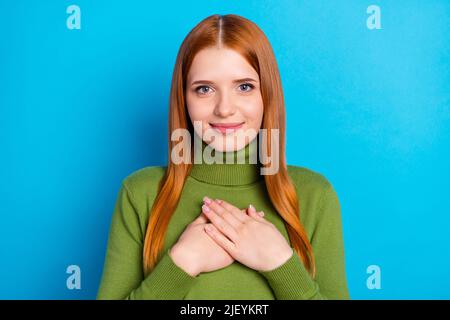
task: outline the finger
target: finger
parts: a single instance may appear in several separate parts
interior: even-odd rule
[[[259,211],[257,212],[253,205],[250,204],[248,209],[247,210],[249,216],[259,221],[266,222],[266,220],[262,217],[264,216],[264,212],[263,211]]]
[[[249,217],[240,210],[240,209],[226,201],[221,199],[217,199],[215,200],[219,202],[219,206],[220,205],[228,211],[232,213],[234,217],[240,221],[242,223],[244,223],[248,218]]]
[[[257,220],[262,222],[266,222],[266,221],[263,217],[261,212],[249,211],[249,216]]]
[[[208,218],[214,225],[215,227],[230,239],[234,242],[238,240],[238,235],[235,229],[224,219],[210,207],[214,205],[213,201],[210,205],[205,204],[202,206],[202,210]],[[215,204],[216,206],[220,206],[217,204]]]
[[[209,199],[208,197],[204,197],[204,200],[207,205],[212,209],[222,218],[230,224],[233,228],[237,229],[242,223],[240,220],[235,217],[235,215],[226,209],[216,201],[214,200]]]
[[[207,217],[202,211],[199,216],[191,222],[193,223],[191,224],[203,224],[209,222]]]
[[[206,223],[204,228],[206,233],[219,245],[225,250],[233,257],[233,255],[235,252],[235,244],[226,237],[212,224],[207,224]]]

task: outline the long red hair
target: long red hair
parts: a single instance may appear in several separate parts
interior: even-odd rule
[[[237,15],[230,14],[221,16],[216,14],[206,18],[194,27],[186,37],[180,47],[174,68],[171,86],[169,108],[168,163],[164,177],[160,182],[157,195],[151,209],[145,237],[143,255],[144,271],[147,275],[155,266],[164,247],[164,241],[169,222],[178,204],[184,184],[192,166],[193,160],[187,163],[175,164],[171,162],[171,150],[179,143],[171,140],[171,133],[176,129],[182,128],[190,131],[192,138],[194,134],[193,127],[188,115],[185,103],[185,87],[187,75],[195,55],[204,48],[214,46],[224,46],[239,52],[258,73],[260,78],[260,87],[264,108],[262,124],[261,129],[267,129],[267,136],[268,154],[272,154],[270,149],[271,143],[271,129],[279,129],[279,169],[276,174],[264,175],[265,183],[271,201],[278,214],[283,218],[293,248],[299,255],[310,274],[315,278],[315,264],[312,249],[305,230],[300,221],[300,209],[295,187],[288,176],[285,155],[285,107],[281,81],[275,57],[271,45],[266,37],[256,24],[247,19]],[[195,154],[192,149],[191,155]]]

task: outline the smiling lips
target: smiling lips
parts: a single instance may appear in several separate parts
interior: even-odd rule
[[[241,128],[244,123],[244,122],[236,123],[210,123],[211,127],[216,130],[222,133],[230,133],[235,131],[240,128]]]

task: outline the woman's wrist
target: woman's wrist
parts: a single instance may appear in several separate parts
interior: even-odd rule
[[[285,264],[285,263],[291,259],[294,253],[294,249],[291,247],[288,248],[290,249],[285,252],[284,251],[278,260],[277,258],[277,263],[266,270],[262,270],[260,271],[267,272],[272,271],[280,267]]]
[[[174,263],[181,269],[188,274],[193,277],[196,277],[200,272],[194,267],[190,264],[188,258],[184,257],[182,253],[176,245],[175,245],[171,248],[170,248],[168,253]]]

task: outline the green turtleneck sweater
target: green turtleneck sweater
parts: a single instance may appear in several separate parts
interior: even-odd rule
[[[200,215],[203,196],[222,199],[242,209],[251,204],[259,211],[264,211],[266,219],[275,225],[290,244],[287,230],[282,219],[272,205],[265,187],[264,175],[260,175],[260,166],[248,160],[253,151],[250,143],[242,150],[230,152],[234,155],[244,152],[245,164],[213,163],[194,164],[184,186],[178,206],[171,219],[167,231],[164,246],[164,250],[158,263],[151,273],[144,277],[142,256],[145,233],[151,207],[157,194],[158,184],[165,172],[166,166],[152,166],[139,169],[123,179],[118,195],[112,217],[103,274],[96,299],[222,299],[226,300],[243,299],[350,299],[346,281],[345,264],[340,205],[335,189],[323,175],[303,167],[288,165],[288,173],[296,188],[300,206],[300,220],[305,228],[314,252],[316,267],[316,279],[311,277],[295,250],[291,258],[276,269],[269,271],[256,271],[236,261],[227,267],[211,272],[201,273],[194,278],[175,264],[168,253],[169,249],[175,244],[187,225]]]

